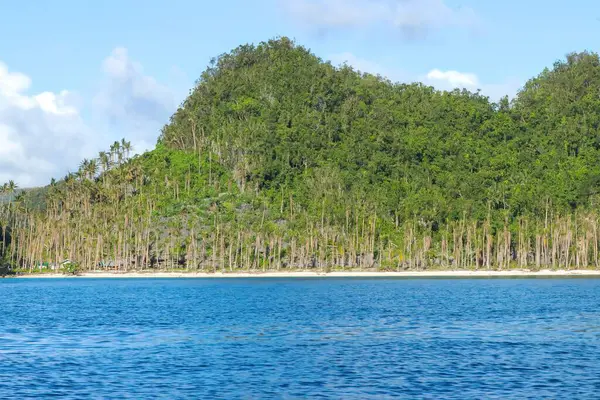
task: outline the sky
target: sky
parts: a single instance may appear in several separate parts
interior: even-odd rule
[[[347,63],[362,71],[383,75],[396,82],[420,81],[443,90],[458,88],[478,90],[495,101],[505,95],[514,97],[525,82],[572,51],[597,51],[600,34],[600,3],[592,0],[503,0],[250,0],[210,1],[180,0],[105,0],[98,2],[59,0],[44,2],[0,0],[0,183],[13,179],[22,187],[46,185],[52,177],[57,179],[76,169],[83,158],[92,158],[121,137],[131,141],[137,153],[153,148],[162,128],[183,100],[211,59],[242,44],[256,43],[280,36],[288,36],[323,59],[338,64]]]

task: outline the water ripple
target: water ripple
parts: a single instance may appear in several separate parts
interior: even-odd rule
[[[600,388],[600,280],[407,280],[339,279],[317,280],[290,279],[230,280],[10,280],[0,281],[0,397],[26,399],[53,397],[72,399],[90,398],[173,399],[197,398],[234,399],[284,399],[327,398],[360,399],[415,398],[425,399],[562,398],[595,398]]]

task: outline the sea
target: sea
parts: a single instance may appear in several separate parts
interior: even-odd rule
[[[495,399],[600,399],[600,279],[575,278],[463,279],[309,278],[107,279],[0,279],[0,399]]]

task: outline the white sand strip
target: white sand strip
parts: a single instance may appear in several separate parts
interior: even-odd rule
[[[600,277],[600,270],[543,270],[539,271],[517,270],[490,271],[484,270],[474,271],[466,270],[449,270],[445,271],[416,271],[394,272],[347,271],[327,273],[323,272],[305,271],[251,273],[237,272],[230,273],[168,272],[89,272],[83,273],[75,278],[251,278],[299,278],[316,277],[320,278],[327,277],[367,277],[390,278],[394,277],[401,278],[424,278],[445,277],[449,278],[472,277],[534,277],[538,276],[549,277],[577,276]],[[16,278],[68,278],[69,276],[58,274],[24,274]]]

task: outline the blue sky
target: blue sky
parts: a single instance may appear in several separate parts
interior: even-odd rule
[[[489,1],[421,0],[281,0],[206,2],[187,0],[135,0],[91,2],[60,0],[49,2],[20,2],[8,0],[0,2],[0,182],[14,178],[24,186],[40,185],[75,168],[83,157],[91,157],[121,137],[129,138],[140,152],[153,146],[161,127],[183,99],[211,58],[244,43],[253,43],[282,35],[289,36],[322,58],[338,63],[346,61],[361,70],[386,75],[396,81],[423,81],[442,89],[461,87],[473,90],[478,88],[495,100],[504,94],[513,96],[521,85],[570,51],[597,50],[597,39],[600,35],[600,3],[589,0],[558,1],[522,0]]]

